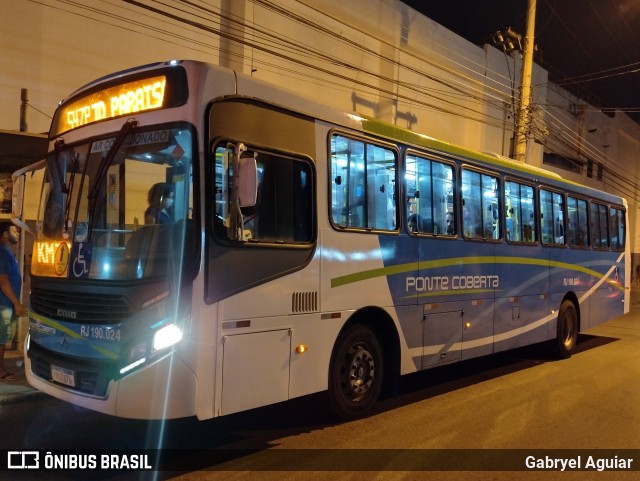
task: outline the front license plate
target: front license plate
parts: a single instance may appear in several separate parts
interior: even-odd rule
[[[68,386],[75,387],[75,376],[73,371],[68,369],[53,365],[51,365],[51,376],[53,380],[60,383]]]

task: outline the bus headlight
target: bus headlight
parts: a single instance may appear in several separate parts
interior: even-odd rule
[[[155,332],[151,341],[151,349],[149,349],[149,340],[142,340],[128,349],[127,364],[119,370],[122,375],[144,364],[149,360],[153,358],[156,352],[171,346],[179,342],[183,338],[182,330],[175,324],[170,324],[159,329]]]
[[[154,351],[160,350],[171,346],[179,342],[182,338],[182,330],[175,324],[170,324],[160,329],[154,334],[152,346]]]

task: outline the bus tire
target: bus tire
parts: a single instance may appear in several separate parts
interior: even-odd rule
[[[334,413],[343,420],[355,419],[364,415],[375,403],[378,399],[382,389],[384,368],[382,351],[378,338],[374,332],[365,326],[357,324],[348,328],[339,338],[334,348],[329,369],[329,399]]]
[[[565,359],[570,357],[577,344],[578,330],[578,314],[574,303],[569,300],[564,300],[561,305],[559,310],[557,322],[557,333],[556,338],[553,344],[554,352],[559,358]]]

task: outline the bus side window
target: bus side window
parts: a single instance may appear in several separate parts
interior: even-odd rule
[[[465,237],[475,239],[496,240],[501,238],[499,190],[499,178],[470,170],[462,169],[463,231]]]
[[[408,232],[442,235],[455,235],[455,226],[451,212],[453,211],[453,166],[414,155],[408,155],[406,159],[406,172],[405,179],[407,192],[413,192],[414,196],[408,202]]]
[[[397,229],[397,198],[395,189],[397,172],[397,154],[391,149],[365,141],[334,134],[331,138],[331,203],[332,223],[339,228],[349,228],[392,231]]]
[[[311,164],[307,160],[284,156],[269,152],[256,152],[257,178],[257,196],[255,204],[241,207],[242,228],[245,240],[249,240],[253,243],[295,244],[312,242],[314,235],[313,199],[313,173]],[[216,200],[213,223],[215,236],[224,242],[229,241],[229,216],[231,201],[233,194],[233,174],[223,154],[226,147],[218,146],[216,150],[215,186]]]
[[[607,214],[607,206],[595,203],[591,203],[590,208],[591,226],[593,245],[593,247],[600,249],[604,249],[609,247],[608,233],[607,231],[608,227]]]
[[[534,216],[534,189],[531,185],[526,185],[510,181],[505,182],[505,202],[506,216],[505,235],[508,242],[518,242],[533,243],[537,240],[535,236],[536,231],[533,224]]]
[[[585,247],[589,245],[589,239],[587,229],[588,224],[587,207],[587,201],[583,199],[579,199],[569,196],[567,200],[567,218],[568,223],[567,228],[567,240],[570,246],[575,247]]]
[[[563,195],[559,193],[549,191],[545,189],[540,189],[540,222],[541,226],[542,242],[549,245],[565,245],[564,199]]]
[[[609,212],[610,228],[611,248],[615,250],[623,250],[625,246],[625,237],[624,212],[623,210],[611,207]]]

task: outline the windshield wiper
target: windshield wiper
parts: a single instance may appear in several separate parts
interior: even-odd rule
[[[70,173],[69,183],[63,187],[63,191],[67,196],[65,207],[65,212],[63,230],[63,234],[66,230],[69,235],[68,228],[69,230],[69,217],[72,198],[72,193],[73,193],[76,174],[79,167],[79,158],[80,154],[77,152],[73,159],[70,163],[69,167]]]
[[[60,153],[64,145],[64,139],[57,139],[54,144],[54,149],[55,153],[54,162],[58,176],[62,191],[64,194],[68,194],[68,190],[60,164]]]
[[[73,191],[75,177],[79,164],[79,154],[77,152],[63,173],[63,171],[61,164],[61,152],[65,145],[64,140],[61,138],[55,141],[54,146],[55,155],[54,160],[55,170],[57,174],[62,193],[67,196],[64,209],[64,223],[62,227],[63,233],[68,230],[69,222],[69,217],[71,202],[71,195]],[[68,185],[65,180],[65,174],[70,172]]]
[[[138,125],[138,121],[134,119],[128,119],[123,125],[121,129],[118,133],[107,153],[102,159],[92,188],[89,193],[90,213],[90,222],[88,236],[88,240],[90,240],[93,228],[95,212],[97,203],[96,200],[100,188],[108,170],[125,139],[131,134],[134,128]]]
[[[61,152],[64,145],[64,140],[60,138],[54,142],[54,159],[48,158],[46,162],[47,168],[47,180],[51,185],[44,209],[43,225],[42,226],[44,235],[48,237],[55,238],[62,234],[62,224],[65,220],[64,200],[63,196],[67,193],[67,187],[64,179],[64,175],[60,164],[61,160]],[[54,166],[50,166],[51,162],[53,162]]]
[[[89,195],[91,198],[95,198],[98,190],[105,176],[108,169],[111,165],[118,151],[125,139],[138,124],[137,120],[133,119],[129,119],[123,125],[106,155],[102,158],[100,166],[99,166],[94,185]]]

